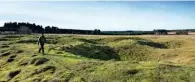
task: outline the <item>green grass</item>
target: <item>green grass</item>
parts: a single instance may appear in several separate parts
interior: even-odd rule
[[[112,36],[90,35],[59,35],[46,35],[47,40],[47,44],[45,46],[45,56],[38,52],[38,47],[36,43],[39,35],[18,35],[0,36],[0,81],[8,81],[15,82],[13,81],[26,82],[34,82],[38,81],[45,82],[51,81],[70,82],[193,82],[195,75],[194,63],[195,57],[195,45],[194,36],[184,36],[180,35],[176,36],[155,36],[151,35],[145,36]]]

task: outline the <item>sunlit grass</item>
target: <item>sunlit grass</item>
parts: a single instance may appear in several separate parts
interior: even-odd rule
[[[175,36],[157,36],[153,35],[135,36],[115,36],[93,35],[45,35],[48,41],[45,47],[45,56],[38,52],[39,47],[36,43],[37,39],[39,35],[20,35],[18,36],[13,36],[3,37],[8,39],[1,39],[0,48],[0,66],[1,64],[0,73],[0,81],[16,81],[25,82],[44,81],[46,82],[55,80],[65,82],[67,81],[72,82],[96,82],[94,81],[101,82],[162,82],[166,81],[171,82],[194,82],[195,72],[194,68],[195,66],[195,44],[195,40],[194,36],[181,36],[183,35]],[[49,60],[40,64],[36,66],[30,63],[35,58],[45,58]],[[19,74],[14,77],[10,79],[9,73],[17,70],[22,70]],[[10,56],[16,55],[13,61],[7,62]],[[2,56],[2,54],[8,53],[9,51],[8,55]],[[42,60],[36,60],[39,61],[44,61]]]

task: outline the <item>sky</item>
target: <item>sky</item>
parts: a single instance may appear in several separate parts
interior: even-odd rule
[[[7,1],[9,2],[4,1],[0,1],[0,26],[3,26],[5,22],[27,22],[45,26],[56,26],[60,28],[75,29],[79,29],[90,30],[99,29],[103,31],[114,31],[137,30],[144,30],[149,31],[147,30],[162,29],[195,29],[195,2],[168,1],[153,1],[149,2],[135,1],[111,1],[113,2],[107,1],[76,1],[72,2],[64,1],[25,1]]]

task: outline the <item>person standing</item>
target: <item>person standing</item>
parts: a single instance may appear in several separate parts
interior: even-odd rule
[[[43,56],[44,54],[44,43],[46,43],[46,39],[43,33],[41,34],[43,35],[38,38],[38,47],[40,44],[39,53],[42,51]]]

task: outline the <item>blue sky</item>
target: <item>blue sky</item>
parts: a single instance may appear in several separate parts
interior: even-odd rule
[[[0,2],[0,26],[3,26],[4,22],[16,21],[19,22],[27,22],[39,24],[45,26],[49,25],[50,26],[58,26],[59,28],[80,29],[90,29],[88,30],[98,29],[106,31],[109,30],[120,30],[118,31],[127,30],[142,30],[165,29],[195,29],[195,2],[169,2],[171,1],[163,2],[152,2],[128,1],[118,2],[120,1],[106,2],[99,1],[89,2],[67,2],[60,1],[56,2],[52,1],[46,2],[45,1],[39,2],[20,2],[16,1],[14,2]]]

